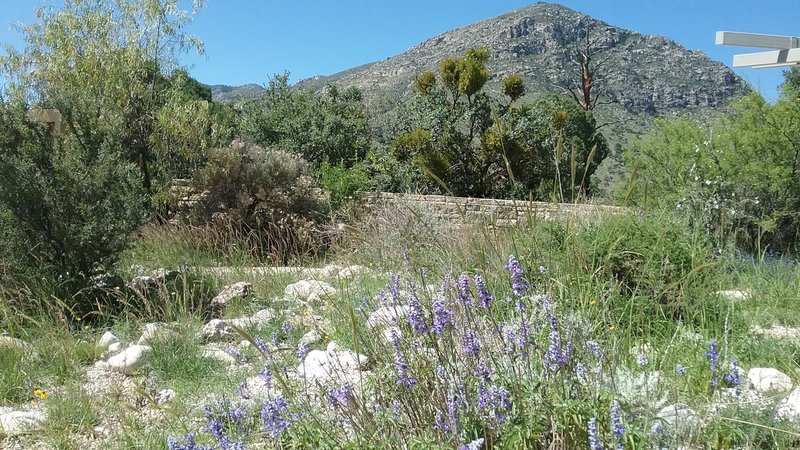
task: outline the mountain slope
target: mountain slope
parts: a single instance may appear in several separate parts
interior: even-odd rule
[[[612,123],[613,133],[637,133],[646,128],[655,116],[711,114],[749,91],[744,81],[723,64],[712,60],[700,51],[688,50],[679,44],[664,37],[646,35],[612,26],[557,4],[539,3],[445,33],[428,40],[396,56],[328,76],[316,77],[301,81],[299,85],[316,90],[333,83],[343,86],[355,86],[362,89],[368,102],[374,105],[386,97],[412,95],[412,77],[425,70],[436,71],[441,60],[447,57],[462,55],[468,48],[487,47],[492,55],[488,65],[492,73],[488,88],[497,90],[503,78],[511,73],[520,73],[525,78],[529,99],[545,92],[565,93],[563,86],[574,86],[579,80],[576,52],[585,40],[587,27],[596,53],[594,61],[605,61],[595,75],[596,85],[604,94],[596,111],[600,122]]]

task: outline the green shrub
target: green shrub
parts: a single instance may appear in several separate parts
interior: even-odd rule
[[[349,168],[342,165],[332,165],[325,161],[316,172],[316,176],[319,181],[320,186],[330,195],[331,206],[333,210],[337,210],[354,197],[357,192],[369,190],[371,186],[371,180],[363,163],[358,163]]]
[[[112,268],[121,253],[130,243],[129,237],[146,219],[145,200],[136,168],[124,162],[122,148],[113,140],[97,132],[91,140],[79,139],[69,133],[53,137],[43,127],[28,122],[21,107],[0,104],[0,211],[5,211],[0,227],[3,248],[20,249],[20,242],[26,243],[25,252],[17,256],[18,273],[30,274],[32,278],[47,280],[58,298],[69,298],[81,290],[93,274]],[[77,309],[86,312],[94,307],[79,295],[75,300]]]
[[[612,281],[620,287],[617,307],[629,315],[633,313],[643,317],[680,319],[698,324],[713,317],[720,319],[721,312],[712,293],[718,285],[714,269],[716,264],[713,259],[712,247],[703,234],[687,231],[687,226],[665,215],[640,217],[625,214],[610,217],[590,224],[578,232],[571,248],[584,273],[593,274],[601,281]]]
[[[291,256],[315,251],[322,244],[317,228],[327,216],[329,209],[328,201],[309,174],[309,164],[302,158],[280,150],[270,150],[236,141],[231,146],[214,152],[208,165],[198,172],[193,180],[195,190],[203,193],[195,209],[193,219],[199,222],[212,222],[234,228],[244,237],[256,235],[259,244],[253,251],[276,254],[283,259]]]

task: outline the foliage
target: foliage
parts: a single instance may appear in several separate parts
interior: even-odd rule
[[[512,173],[510,179],[512,189],[523,194],[532,193],[534,198],[541,199],[575,200],[590,193],[591,177],[608,153],[605,139],[597,130],[595,121],[591,113],[582,109],[567,98],[550,95],[541,98],[534,103],[510,108],[497,126],[489,130],[484,139],[484,145],[503,154]]]
[[[266,91],[262,97],[245,105],[242,112],[242,133],[255,143],[265,147],[281,149],[301,156],[317,168],[325,160],[335,165],[341,164],[348,167],[363,159],[370,145],[370,133],[361,93],[355,87],[342,91],[335,86],[329,86],[319,95],[289,86],[287,74],[276,76],[270,80]]]
[[[414,84],[418,95],[413,102],[402,107],[391,146],[395,159],[409,162],[430,180],[429,190],[441,189],[457,195],[476,196],[516,197],[542,199],[574,200],[588,194],[591,176],[607,153],[605,141],[597,131],[592,115],[563,98],[548,96],[532,104],[520,105],[513,104],[526,92],[523,80],[518,74],[509,76],[504,82],[504,91],[510,101],[504,103],[490,97],[483,88],[490,75],[485,65],[489,53],[484,49],[470,49],[460,58],[449,58],[441,61],[438,78],[430,72],[417,75]]]
[[[316,235],[317,224],[324,219],[329,208],[327,200],[322,194],[310,174],[308,163],[299,156],[280,150],[267,150],[235,140],[229,147],[215,151],[206,166],[195,174],[193,185],[196,191],[203,193],[197,204],[193,220],[201,222],[214,222],[218,224],[237,228],[245,235],[252,232],[258,233],[264,244],[260,249],[264,250],[285,245],[294,252],[305,252],[321,244]]]
[[[354,198],[357,192],[368,191],[372,185],[372,181],[369,176],[365,163],[358,163],[348,168],[342,165],[332,165],[325,160],[316,172],[316,177],[321,188],[325,190],[329,195],[332,210],[337,211],[344,205]]]
[[[125,150],[124,159],[139,166],[143,187],[150,192],[152,181],[151,161],[153,157],[151,135],[154,129],[154,117],[161,104],[160,92],[166,82],[162,72],[174,66],[176,54],[190,48],[202,49],[199,41],[183,32],[184,28],[202,5],[202,0],[193,0],[191,12],[182,9],[179,0],[67,0],[60,9],[40,9],[37,13],[38,22],[22,28],[26,44],[24,52],[8,48],[8,56],[1,61],[9,83],[9,92],[17,102],[57,108],[64,117],[70,132],[83,142],[89,141],[98,131]]]
[[[134,167],[120,162],[121,149],[118,143],[99,134],[87,141],[81,141],[75,135],[52,136],[42,127],[28,123],[21,109],[4,104],[0,109],[0,209],[10,213],[13,234],[27,245],[25,253],[16,263],[21,273],[34,274],[56,284],[60,279],[69,296],[86,284],[88,277],[100,271],[112,268],[122,250],[130,244],[129,237],[146,219],[143,207],[145,203],[139,177]],[[14,239],[7,244],[14,249]]]
[[[676,207],[684,211],[694,223],[716,237],[720,246],[731,240],[752,250],[790,250],[795,247],[800,223],[799,209],[800,175],[800,103],[788,98],[782,98],[774,105],[769,104],[756,94],[751,94],[734,105],[734,111],[713,128],[685,121],[660,122],[655,130],[626,152],[628,183],[622,196],[634,204],[650,208]]]

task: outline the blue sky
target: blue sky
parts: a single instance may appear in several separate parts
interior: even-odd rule
[[[428,38],[457,27],[528,5],[533,2],[514,0],[292,0],[279,2],[271,0],[207,0],[207,6],[196,18],[189,31],[205,41],[206,55],[187,55],[181,59],[195,78],[210,84],[265,83],[272,74],[290,71],[293,80],[328,74],[397,54]],[[800,9],[794,0],[564,0],[562,4],[611,24],[645,33],[666,36],[693,50],[701,50],[714,59],[730,65],[734,54],[748,51],[748,49],[714,46],[715,32],[720,30],[792,35],[800,36]],[[0,43],[20,44],[19,34],[9,25],[15,22],[30,23],[34,7],[55,3],[59,0],[3,0],[3,8],[0,12]],[[736,71],[769,99],[774,99],[782,76],[782,69],[743,69]]]

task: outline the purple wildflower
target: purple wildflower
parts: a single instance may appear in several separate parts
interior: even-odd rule
[[[478,438],[466,444],[461,445],[458,450],[480,450],[483,446],[484,442],[484,438]]]
[[[517,259],[512,255],[510,255],[507,263],[503,267],[509,271],[512,284],[512,290],[516,296],[521,297],[527,292],[529,285],[524,279],[523,271]]]
[[[488,426],[493,429],[506,422],[506,414],[512,409],[512,403],[509,392],[501,386],[493,385],[486,387],[484,383],[478,384],[477,399],[477,408],[480,410],[482,419],[488,421]]]
[[[712,339],[710,342],[709,348],[705,354],[706,357],[709,361],[710,367],[712,372],[716,372],[720,355],[719,352],[718,343],[716,339]]]
[[[298,359],[302,362],[307,354],[308,354],[308,349],[307,345],[305,341],[301,340],[298,345],[296,352]]]
[[[590,450],[603,450],[602,443],[601,445],[597,423],[597,419],[593,417],[588,420],[588,435]]]
[[[475,376],[485,381],[489,381],[492,374],[491,368],[485,364],[483,360],[479,360],[476,365],[474,373]]]
[[[482,276],[476,274],[473,278],[478,293],[479,305],[482,308],[490,308],[491,303],[494,299],[494,295],[487,290],[485,281]]]
[[[329,388],[328,393],[329,398],[328,401],[331,406],[336,409],[339,409],[349,404],[354,388],[353,384],[349,382],[343,382],[339,388]]]
[[[615,400],[610,410],[610,418],[611,422],[612,430],[616,443],[616,448],[619,450],[624,449],[623,437],[626,430],[623,425],[621,415],[620,406],[619,402]]]
[[[269,350],[267,342],[263,340],[259,335],[254,338],[254,342],[257,348],[263,355],[267,355],[269,352]]]
[[[274,347],[277,347],[279,343],[279,339],[278,334],[277,332],[273,332],[271,335],[271,342]]]
[[[588,349],[593,353],[598,360],[602,360],[604,356],[602,350],[600,346],[597,342],[592,340],[588,340],[585,344]]]
[[[443,333],[446,326],[452,323],[453,312],[452,309],[448,309],[445,304],[445,299],[443,296],[436,294],[432,300],[433,322],[431,329],[434,333],[441,334]]]
[[[400,278],[399,274],[390,274],[391,279],[391,283],[387,286],[393,305],[401,304],[400,291]]]
[[[171,437],[167,437],[168,450],[213,450],[212,446],[206,446],[196,443],[193,433],[190,433],[180,438],[181,442],[178,442],[175,438]]]
[[[396,399],[392,401],[392,411],[395,418],[398,418],[400,414],[401,407],[401,403],[397,400]]]
[[[283,432],[289,428],[291,419],[288,413],[288,405],[283,397],[278,397],[274,399],[267,400],[262,408],[261,417],[264,425],[263,426],[264,431],[269,432],[271,437],[274,441],[278,440]]]
[[[397,378],[397,384],[404,386],[407,390],[411,390],[416,385],[417,381],[410,373],[409,365],[407,363],[402,353],[399,350],[395,352],[395,374]]]
[[[648,364],[648,360],[646,356],[644,355],[638,355],[637,360],[637,365],[638,365],[643,368],[645,368]]]
[[[408,320],[412,328],[415,333],[425,333],[427,330],[427,326],[425,320],[425,312],[415,292],[412,291],[409,295],[409,300],[408,304],[410,308],[408,315]]]
[[[685,376],[686,374],[686,369],[682,364],[678,363],[675,369],[677,374],[681,376]]]
[[[583,380],[586,378],[586,369],[584,365],[582,363],[578,362],[575,366],[575,372],[578,379]]]
[[[439,431],[446,435],[450,435],[450,427],[446,420],[444,415],[442,411],[436,410],[436,416],[433,429],[436,431]]]
[[[462,350],[463,354],[471,356],[475,358],[479,358],[480,354],[480,343],[474,332],[471,330],[467,330],[463,336],[461,340],[462,346]]]
[[[730,369],[729,373],[726,377],[726,379],[731,385],[735,387],[735,391],[737,395],[740,393],[740,386],[742,382],[741,377],[740,369],[737,358],[732,358],[730,365]]]
[[[457,301],[465,305],[469,305],[473,303],[472,296],[470,290],[469,283],[469,279],[467,275],[462,273],[454,284],[454,286],[457,290],[458,294]]]
[[[445,368],[441,365],[437,365],[435,372],[438,378],[444,379],[447,377],[447,373]]]
[[[546,268],[542,265],[540,265],[538,269],[540,274],[542,275],[546,275],[548,272]]]
[[[544,356],[544,364],[546,368],[553,372],[557,371],[559,367],[567,364],[571,356],[572,348],[570,343],[565,350],[562,346],[557,320],[552,314],[547,318],[551,328],[549,335],[550,344]]]
[[[292,326],[289,322],[285,321],[283,321],[281,326],[281,330],[284,334],[288,334],[292,332],[293,331],[293,327]]]

